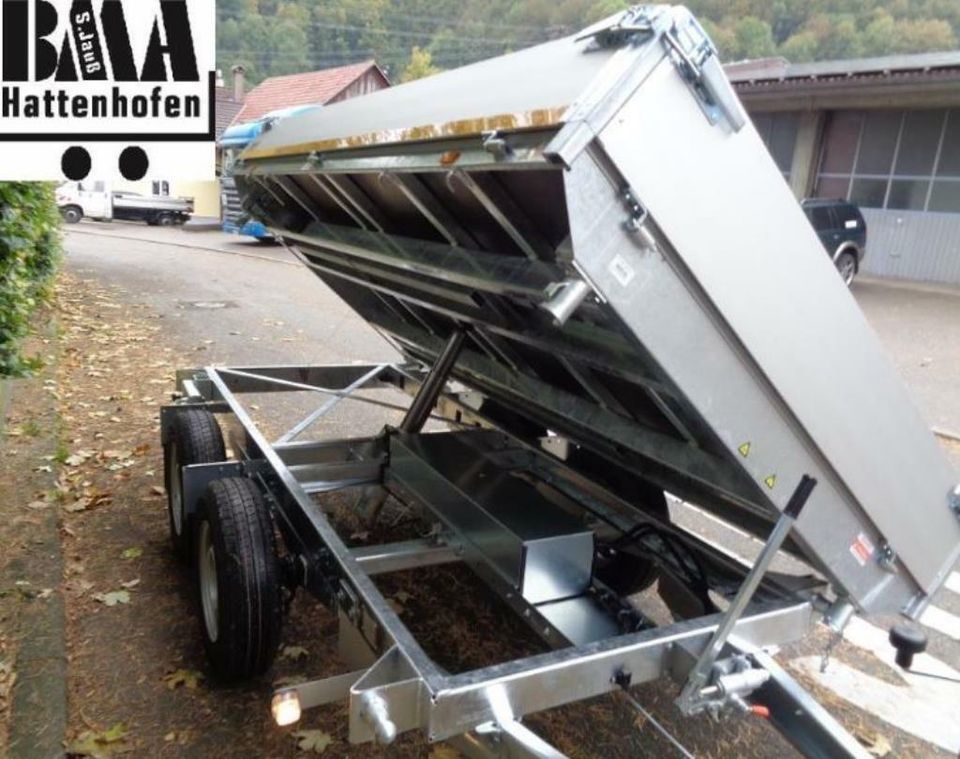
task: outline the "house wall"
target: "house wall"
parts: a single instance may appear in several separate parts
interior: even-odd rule
[[[824,108],[798,102],[793,112],[778,103],[774,110],[766,110],[772,102],[746,102],[747,107],[775,159],[783,170],[785,151],[782,136],[785,130],[775,128],[778,123],[797,123],[789,172],[784,172],[797,197],[843,197],[859,204],[867,223],[868,239],[862,272],[881,277],[960,286],[960,108],[947,106],[944,100],[926,101],[904,90],[900,101],[887,97],[871,102],[858,95],[849,99],[860,107],[853,109],[823,103]]]
[[[389,86],[389,84],[380,72],[375,69],[371,69],[366,73],[357,79],[334,98],[327,102],[332,103],[347,99],[379,90]]]
[[[862,265],[862,272],[881,277],[960,285],[960,214],[916,211],[898,211],[862,208],[868,231],[867,252]]]
[[[174,180],[168,182],[169,188],[169,195],[173,197],[194,197],[194,216],[220,218],[220,191],[218,181],[178,181]],[[153,182],[157,179],[146,179],[135,182],[119,181],[111,183],[112,189],[119,191],[128,191],[148,195],[153,194]]]
[[[175,196],[194,197],[194,216],[220,218],[220,190],[218,181],[175,181],[170,183],[170,195]]]

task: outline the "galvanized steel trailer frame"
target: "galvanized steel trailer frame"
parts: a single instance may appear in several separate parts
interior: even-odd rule
[[[678,702],[683,713],[764,704],[783,733],[810,756],[864,755],[861,748],[761,650],[804,635],[815,611],[837,630],[857,611],[918,617],[960,556],[958,478],[919,415],[723,75],[713,44],[685,8],[642,5],[568,38],[282,120],[244,153],[235,175],[247,210],[412,363],[403,365],[210,368],[181,375],[182,405],[201,404],[234,417],[246,432],[233,446],[239,461],[185,467],[183,484],[188,509],[211,479],[238,473],[258,481],[299,570],[298,582],[341,614],[344,657],[354,671],[277,694],[307,706],[350,695],[351,740],[389,740],[400,730],[421,729],[431,741],[456,736],[471,750],[494,746],[549,757],[551,751],[517,722],[527,714],[669,674],[689,686]],[[531,508],[550,529],[481,501],[483,487],[459,491],[442,472],[458,454],[497,479],[499,455],[517,450],[539,478],[624,535],[649,520],[676,536],[726,582],[724,615],[678,614],[675,625],[615,634],[609,600],[587,563],[588,538],[550,503]],[[370,579],[377,572],[462,559],[556,650],[469,673],[447,675],[428,658]],[[424,509],[447,526],[447,541],[349,549],[309,495],[346,486],[364,490],[364,505],[375,514],[386,492]],[[299,443],[293,439],[344,397],[376,386],[418,393],[398,429],[358,441]],[[641,490],[669,491],[768,542],[751,571],[658,518]],[[330,399],[272,444],[258,431],[237,395],[282,390],[325,392]],[[821,575],[824,586],[770,575],[764,563],[783,539]],[[424,435],[421,424],[436,407],[461,431]],[[175,406],[164,410],[164,435],[168,435]],[[802,516],[792,507],[803,492]]]
[[[410,408],[422,421],[434,406],[454,415],[438,417],[471,429],[464,434],[481,434],[493,424],[464,403],[433,366],[378,364],[309,366],[215,367],[178,372],[178,401],[161,408],[162,437],[168,442],[174,415],[186,408],[205,408],[238,424],[243,433],[230,438],[235,460],[185,466],[182,470],[185,515],[194,514],[205,487],[214,479],[239,475],[255,480],[265,494],[274,521],[299,569],[297,582],[340,616],[340,655],[350,672],[278,689],[274,698],[295,696],[301,710],[349,698],[350,741],[390,743],[399,732],[421,730],[429,741],[450,740],[469,756],[558,757],[562,755],[520,723],[525,715],[665,677],[682,684],[725,616],[721,613],[631,633],[605,635],[599,606],[585,611],[583,626],[548,614],[530,602],[473,546],[472,537],[447,528],[435,538],[349,548],[312,496],[321,493],[386,485],[398,497],[408,496],[435,518],[444,519],[443,510],[405,490],[390,476],[390,439],[405,434],[388,428],[380,437],[299,442],[293,439],[359,390],[394,388],[415,396]],[[435,665],[371,579],[384,573],[465,561],[554,651],[452,675]],[[808,757],[866,756],[857,742],[763,650],[796,640],[809,631],[822,582],[811,581],[791,587],[769,577],[763,595],[733,624],[733,634],[722,650],[725,658],[738,657],[766,675],[759,688],[745,695],[769,709],[771,722]],[[256,425],[242,396],[251,393],[313,391],[328,399],[272,443]],[[683,532],[693,549],[746,575],[750,570]],[[397,404],[383,400],[380,405],[397,410]]]

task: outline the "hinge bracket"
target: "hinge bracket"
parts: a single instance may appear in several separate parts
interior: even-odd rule
[[[653,23],[663,10],[650,6],[638,5],[628,9],[611,25],[605,27],[593,28],[575,39],[577,40],[592,39],[596,46],[602,48],[617,48],[643,40],[647,39],[654,31]]]

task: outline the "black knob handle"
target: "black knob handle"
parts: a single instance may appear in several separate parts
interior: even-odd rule
[[[895,659],[897,664],[904,669],[909,669],[912,664],[914,655],[925,651],[927,646],[927,637],[920,629],[906,625],[895,625],[890,629],[889,640],[897,652]]]

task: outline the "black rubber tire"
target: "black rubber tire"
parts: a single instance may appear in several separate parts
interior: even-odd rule
[[[169,442],[164,447],[164,462],[165,484],[168,501],[168,518],[172,543],[176,554],[181,561],[188,563],[193,560],[193,518],[175,514],[182,503],[182,484],[181,467],[189,465],[221,462],[227,460],[222,432],[213,414],[205,409],[197,408],[184,408],[174,416]]]
[[[845,251],[838,256],[835,265],[842,278],[847,286],[851,285],[858,271],[858,267],[856,255],[850,251]],[[844,274],[845,270],[850,274]]]
[[[65,223],[72,224],[78,223],[83,217],[83,213],[81,207],[70,205],[72,206],[67,206],[61,209],[60,213]]]
[[[174,226],[176,222],[175,218],[172,214],[166,213],[158,214],[155,220],[158,226],[167,227]]]
[[[271,517],[255,483],[241,476],[212,481],[202,498],[197,521],[197,592],[201,630],[208,659],[217,678],[223,681],[236,682],[261,675],[271,666],[279,646],[282,624],[282,604],[280,572]],[[203,595],[204,572],[210,571],[202,556],[211,545],[215,563],[216,590],[216,639],[212,638],[205,617]],[[209,535],[210,543],[206,544],[204,535]]]

